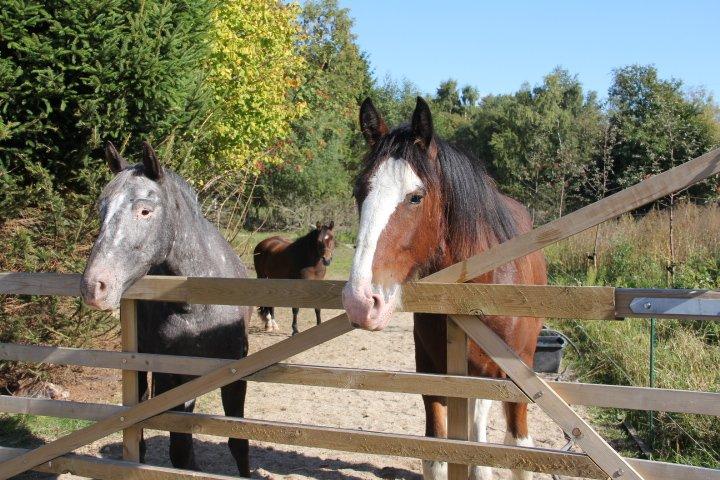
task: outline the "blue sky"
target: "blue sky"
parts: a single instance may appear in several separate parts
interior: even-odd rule
[[[398,80],[406,78],[426,93],[434,92],[439,82],[450,77],[457,79],[460,85],[473,84],[484,94],[513,92],[525,81],[535,85],[556,66],[561,66],[576,74],[585,87],[606,96],[613,68],[635,63],[656,65],[662,77],[681,78],[688,87],[704,87],[717,98],[720,93],[720,1],[554,1],[458,1],[339,0],[342,6],[350,9],[360,47],[368,54],[376,76],[382,79],[387,74]]]

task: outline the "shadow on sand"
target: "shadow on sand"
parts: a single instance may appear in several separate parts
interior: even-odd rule
[[[369,474],[379,478],[403,480],[420,480],[422,475],[406,469],[390,467],[382,467],[364,462],[356,462],[315,456],[310,453],[276,450],[271,446],[259,445],[251,443],[250,458],[253,478],[285,478],[297,475],[324,480],[350,480],[367,478]],[[201,469],[206,472],[229,475],[238,475],[235,462],[224,442],[217,443],[194,438],[195,455]],[[150,465],[171,466],[168,455],[169,437],[162,435],[155,435],[148,437],[146,432],[147,452],[146,460]],[[121,458],[122,445],[116,442],[102,447],[100,454],[107,458]]]

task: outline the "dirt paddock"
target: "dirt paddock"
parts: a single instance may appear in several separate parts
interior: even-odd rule
[[[424,431],[424,416],[421,398],[417,395],[273,384],[249,383],[246,416],[252,418],[375,431],[422,435]],[[354,479],[421,479],[421,460],[270,444],[251,441],[251,465],[254,478],[324,479],[329,480]],[[414,370],[411,314],[398,315],[384,332],[355,331],[289,359],[294,363],[410,371]],[[236,467],[223,438],[201,435],[195,435],[196,457],[202,471],[236,475]],[[561,448],[565,442],[562,431],[532,404],[530,408],[531,433],[538,447]],[[287,337],[290,331],[290,309],[278,308],[277,313],[280,332],[270,334],[263,332],[257,314],[253,318],[251,332],[251,351],[255,352]],[[145,431],[148,444],[148,463],[169,466],[167,432]],[[117,458],[121,456],[121,436],[116,434],[80,449],[79,453]],[[494,402],[488,432],[490,441],[501,443],[504,437],[504,421],[500,402]],[[88,401],[118,401],[119,392],[107,399],[102,393],[68,385],[72,399]],[[196,412],[222,414],[218,391],[198,399]],[[314,313],[307,309],[300,312],[300,329],[305,330],[314,325]],[[498,479],[511,478],[508,471],[498,470],[495,474]],[[340,311],[323,311],[323,319],[329,319]],[[113,375],[119,391],[119,374],[106,370],[104,375]],[[535,478],[551,478],[547,474]],[[60,478],[78,478],[65,475]]]

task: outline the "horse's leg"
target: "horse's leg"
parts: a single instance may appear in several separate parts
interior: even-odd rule
[[[443,438],[447,438],[446,417],[446,397],[423,395],[423,401],[425,409],[426,423],[425,436],[430,437]],[[447,479],[447,462],[441,461],[437,461],[423,460],[422,464],[423,468],[423,476],[424,480],[443,480]]]
[[[299,333],[298,327],[297,324],[297,319],[299,311],[299,308],[292,308],[293,319],[292,324],[292,335]]]
[[[192,435],[185,433],[170,432],[170,445],[169,452],[172,465],[176,468],[191,470],[199,470],[195,459],[193,445]],[[167,374],[154,374],[153,389],[153,396],[156,396],[188,381],[191,377]],[[170,410],[190,413],[194,410],[195,400],[188,401],[171,409]]]
[[[487,430],[489,413],[492,406],[492,400],[484,399],[476,399],[470,403],[470,414],[473,421],[470,427],[470,433],[469,440],[476,442],[487,442]],[[485,466],[471,466],[469,480],[491,480],[493,477],[492,468]]]
[[[270,307],[258,307],[258,313],[262,320],[264,324],[264,331],[268,332],[272,331],[272,315]]]
[[[470,403],[470,415],[473,421],[470,427],[470,431],[469,440],[477,442],[487,442],[487,436],[488,420],[493,401],[486,399],[475,399],[475,401]],[[475,342],[469,342],[468,353],[468,373],[472,376],[497,378],[501,376],[500,370],[479,347]],[[493,469],[487,466],[476,466],[471,466],[469,478],[472,480],[491,480],[493,477]]]
[[[279,327],[275,319],[274,311],[275,307],[269,307],[270,313],[271,327],[271,331],[279,331]]]
[[[148,382],[148,372],[137,371],[138,379],[138,392],[139,390],[138,401],[141,402],[147,400],[149,395]],[[141,435],[139,447],[139,459],[140,463],[145,463],[146,447],[146,443],[144,439],[144,430],[141,430]]]
[[[416,370],[422,373],[446,373],[446,334],[444,317],[435,315],[414,314],[414,330]],[[423,395],[426,421],[425,428],[425,435],[429,437],[447,438],[446,397]],[[447,463],[443,461],[435,461],[423,460],[423,480],[447,480]]]
[[[240,417],[244,417],[244,406],[246,394],[246,381],[238,381],[221,388],[221,394],[224,411],[227,416]],[[241,439],[231,438],[227,440],[229,448],[237,464],[240,476],[250,478],[249,455],[249,443],[247,439]]]
[[[315,309],[316,319],[317,326],[321,324],[321,313],[320,315],[321,310],[319,309]]]
[[[507,427],[505,439],[505,444],[516,446],[533,447],[534,443],[528,432],[527,415],[528,404],[524,403],[513,403],[505,402],[504,405]],[[533,476],[532,472],[520,470],[512,470],[512,476],[513,480],[531,480]]]

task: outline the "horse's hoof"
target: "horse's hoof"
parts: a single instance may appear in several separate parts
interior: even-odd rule
[[[266,324],[264,330],[266,332],[271,332],[275,329],[274,328],[272,325],[268,324]]]

